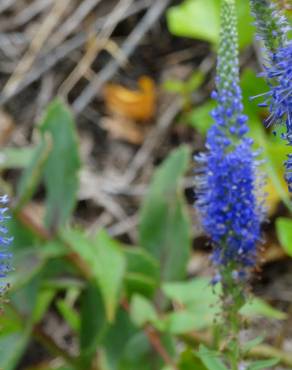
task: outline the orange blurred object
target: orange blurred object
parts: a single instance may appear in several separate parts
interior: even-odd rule
[[[146,121],[152,118],[155,114],[156,102],[156,90],[154,81],[150,78],[146,76],[139,77],[138,84],[139,90],[131,90],[121,85],[115,84],[107,84],[105,87],[103,92],[106,105],[109,111],[127,118],[139,121]]]

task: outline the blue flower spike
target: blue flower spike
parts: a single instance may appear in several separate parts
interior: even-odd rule
[[[9,248],[13,240],[13,238],[8,235],[8,231],[5,225],[7,221],[11,218],[7,215],[9,199],[7,195],[2,195],[4,196],[0,196],[0,278],[5,280],[7,273],[11,270],[11,266],[10,262],[12,257],[12,253],[10,252]],[[7,286],[7,282],[2,282],[0,285],[0,294],[4,292]]]
[[[288,145],[292,146],[292,40],[289,40],[288,34],[291,29],[287,20],[277,7],[275,3],[270,0],[250,0],[253,13],[256,20],[255,24],[257,28],[258,38],[262,39],[264,43],[266,52],[266,59],[264,63],[264,69],[260,76],[265,78],[270,90],[263,94],[264,101],[258,106],[263,106],[268,108],[270,113],[268,118],[264,121],[267,127],[273,124],[284,124],[286,127],[286,133],[282,135]],[[289,191],[292,192],[292,152],[285,163],[286,171],[286,180],[288,184]]]
[[[255,265],[257,252],[257,244],[261,238],[260,224],[264,217],[263,202],[259,201],[257,195],[258,182],[256,176],[259,164],[256,158],[258,154],[252,150],[253,141],[247,135],[248,131],[247,118],[243,113],[242,95],[239,83],[238,38],[235,6],[233,0],[225,0],[222,4],[221,33],[217,67],[216,88],[211,97],[217,101],[217,106],[211,113],[215,124],[208,130],[206,144],[207,152],[200,154],[194,158],[198,165],[197,174],[196,203],[205,232],[210,236],[214,249],[211,261],[218,267],[220,277],[222,271],[227,268],[231,269],[234,279],[244,279],[246,270]]]

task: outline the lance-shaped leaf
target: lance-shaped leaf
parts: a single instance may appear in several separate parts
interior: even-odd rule
[[[50,153],[44,169],[44,181],[47,193],[47,200],[46,223],[47,227],[55,230],[61,225],[65,223],[71,214],[75,204],[79,184],[78,173],[80,166],[77,137],[73,118],[67,107],[56,99],[48,108],[44,118],[40,126],[40,130],[43,137],[49,134],[52,140],[52,149]]]
[[[161,277],[165,280],[174,280],[182,278],[185,274],[190,248],[190,221],[187,213],[186,206],[181,185],[182,178],[188,168],[189,160],[189,151],[187,147],[183,146],[171,154],[155,172],[148,194],[145,199],[142,208],[140,220],[140,245],[149,251],[153,256],[157,258],[161,265]]]

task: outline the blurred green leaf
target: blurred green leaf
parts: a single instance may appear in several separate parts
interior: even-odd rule
[[[77,333],[79,332],[80,326],[80,320],[78,312],[64,299],[58,299],[56,303],[57,308],[59,312],[72,330]]]
[[[279,362],[279,360],[277,359],[271,359],[267,360],[263,360],[257,361],[251,364],[247,367],[247,370],[260,370],[269,368],[278,364]]]
[[[180,357],[178,366],[179,370],[207,370],[207,369],[199,358],[195,355],[194,351],[190,350],[186,350],[180,354]]]
[[[179,335],[189,333],[195,330],[201,330],[212,325],[214,321],[215,315],[212,310],[196,310],[189,311],[185,310],[180,310],[175,312],[170,313],[165,317],[161,326],[164,330],[172,334]]]
[[[281,218],[277,218],[276,223],[276,227],[277,235],[281,245],[284,249],[287,254],[292,257],[292,220],[287,218],[279,217]]]
[[[26,330],[26,331],[17,332],[7,335],[0,335],[0,368],[7,370],[15,370],[18,363],[28,343],[30,336],[30,331]]]
[[[104,231],[100,231],[92,241],[83,232],[68,229],[62,232],[63,237],[80,257],[84,260],[90,269],[90,273],[96,280],[101,292],[106,311],[106,314],[109,321],[113,321],[119,301],[123,281],[126,270],[126,259],[121,244],[117,241],[113,239]]]
[[[103,369],[114,370],[119,370],[123,369],[121,362],[125,352],[128,342],[133,336],[137,331],[137,330],[131,321],[128,312],[121,308],[117,312],[116,318],[115,322],[111,324],[102,343],[103,348],[105,352],[105,361],[107,366],[99,366]],[[134,348],[134,351],[138,351],[138,348]],[[127,367],[125,370],[129,370]]]
[[[35,150],[35,148],[31,147],[24,147],[22,148],[5,148],[1,150],[0,151],[0,170],[9,169],[15,169],[24,168],[29,165],[34,154]]]
[[[151,297],[158,285],[159,275],[159,267],[157,261],[149,254],[144,250],[140,248],[134,247],[127,247],[123,249],[127,260],[127,271],[125,277],[125,281],[127,293],[130,297],[134,293],[139,293],[144,295],[148,297]]]
[[[60,101],[56,100],[48,106],[48,108],[40,127],[43,138],[50,134],[53,147],[50,153],[44,169],[44,180],[47,193],[46,203],[47,203],[46,223],[49,228],[55,229],[62,225],[68,220],[75,205],[79,183],[78,174],[80,166],[80,162],[78,150],[77,136],[74,121],[70,112]]]
[[[210,113],[216,105],[215,101],[211,100],[209,100],[205,103],[197,107],[193,108],[190,112],[185,115],[184,119],[188,124],[196,129],[200,134],[205,135],[213,123],[213,120],[210,114]]]
[[[250,301],[245,304],[241,310],[240,313],[245,316],[252,317],[262,316],[267,318],[279,320],[283,320],[287,319],[287,314],[274,308],[260,298],[253,297]]]
[[[99,290],[97,286],[94,282],[89,282],[81,297],[81,312],[80,335],[80,347],[81,351],[80,358],[80,363],[84,369],[89,368],[93,357],[96,352],[97,348],[104,336],[106,332],[108,325],[106,320],[106,316],[102,302],[102,298]]]
[[[167,297],[181,304],[186,305],[198,302],[202,299],[206,300],[207,304],[213,304],[217,299],[216,293],[220,294],[220,286],[218,283],[215,287],[211,286],[209,278],[202,278],[198,277],[191,280],[179,282],[164,283],[162,286],[162,290]]]
[[[261,336],[259,336],[254,339],[250,340],[243,345],[242,349],[242,353],[244,353],[246,354],[252,349],[263,342],[264,338]]]
[[[167,297],[186,308],[169,314],[165,318],[165,323],[166,327],[171,333],[180,334],[187,333],[193,330],[200,330],[208,327],[212,325],[216,316],[217,316],[220,311],[220,306],[219,297],[221,289],[220,283],[213,287],[210,283],[210,279],[204,278],[197,278],[192,280],[183,282],[167,283],[162,285],[162,290]]]
[[[217,45],[219,41],[220,27],[220,1],[216,0],[185,0],[178,5],[170,7],[167,12],[167,23],[169,31],[176,36],[189,37],[202,40],[207,41],[215,45]],[[246,1],[237,0],[239,39],[239,43],[240,47],[245,47],[251,43],[252,41],[254,31],[252,26],[253,20],[250,14],[249,3]]]
[[[169,330],[172,334],[182,334],[190,332],[192,330],[200,330],[212,326],[216,317],[217,319],[221,309],[220,298],[221,287],[219,283],[214,286],[210,285],[210,279],[206,278],[196,278],[192,280],[183,282],[166,283],[162,285],[162,290],[167,297],[185,308],[166,315],[164,319],[165,330]],[[254,297],[245,304],[241,311],[241,314],[248,317],[254,317],[261,316],[281,320],[286,318],[286,314],[273,308],[269,304],[258,298]]]
[[[228,370],[221,360],[219,359],[218,354],[219,353],[210,350],[204,346],[200,344],[199,351],[197,354],[203,363],[207,368],[209,370]]]
[[[190,238],[191,233],[190,220],[187,212],[182,190],[180,184],[182,178],[188,167],[190,155],[188,147],[182,146],[171,154],[156,171],[153,177],[148,194],[145,198],[141,210],[139,232],[140,245],[160,261],[161,275],[162,279],[167,280],[172,280],[184,277],[186,272],[186,266],[189,256],[191,239]]]
[[[33,322],[36,323],[40,322],[43,318],[46,312],[56,293],[57,292],[53,289],[49,288],[42,288],[39,292],[37,298],[36,304],[32,315],[33,319]]]
[[[51,144],[50,137],[44,136],[40,143],[35,150],[31,160],[29,164],[24,171],[20,180],[18,184],[17,191],[17,207],[18,209],[24,206],[31,198],[35,190],[41,179],[43,172],[43,170],[51,148]]]
[[[144,326],[147,323],[151,323],[157,320],[158,320],[158,316],[154,307],[151,302],[144,297],[140,295],[137,294],[132,297],[130,308],[130,316],[132,320],[135,324],[136,325],[140,327]]]
[[[169,8],[167,12],[167,21],[168,27],[171,33],[177,36],[190,37],[208,41],[214,44],[218,43],[220,27],[220,3],[215,0],[184,0],[181,4]]]

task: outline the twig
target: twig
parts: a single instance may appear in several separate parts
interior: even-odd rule
[[[127,11],[132,4],[134,0],[120,0],[111,12],[110,17],[106,21],[100,32],[97,36],[92,31],[90,36],[87,50],[85,54],[77,65],[63,83],[60,89],[61,95],[67,95],[70,91],[77,83],[81,78],[83,76],[87,73],[98,54],[105,46],[108,41],[110,36],[123,16]]]
[[[35,68],[28,72],[24,78],[13,91],[9,92],[2,92],[0,96],[0,105],[5,103],[25,89],[28,86],[39,79],[40,77],[75,50],[82,46],[86,42],[87,38],[87,34],[85,32],[81,32],[70,39],[48,54],[42,56],[38,61]],[[142,0],[133,5],[121,20],[122,21],[128,17],[140,12],[148,6],[151,0]],[[106,17],[97,20],[94,28],[96,32],[101,28],[105,21]]]
[[[75,99],[72,106],[75,113],[80,114],[93,99],[97,93],[102,87],[116,72],[125,62],[129,58],[143,38],[145,34],[159,18],[170,1],[171,0],[162,0],[158,1],[155,1],[142,19],[130,34],[121,47],[124,57],[119,59],[113,59],[91,82],[84,90],[79,97]]]
[[[43,46],[44,43],[60,19],[61,19],[65,12],[69,3],[69,0],[63,0],[61,1],[55,0],[55,4],[51,11],[48,15],[45,20],[40,26],[37,32],[32,40],[28,50],[23,57],[19,62],[13,74],[7,82],[4,88],[4,94],[10,94],[16,91],[19,84],[23,79],[23,78],[34,62],[38,53]]]
[[[61,44],[73,31],[77,29],[78,26],[85,18],[102,0],[83,0],[80,4],[75,11],[60,27],[52,36],[49,43],[49,49],[52,49]]]
[[[0,6],[0,13],[5,11],[9,9],[17,0],[2,0]]]
[[[24,10],[14,17],[14,19],[9,23],[8,28],[9,29],[13,29],[13,28],[22,26],[27,23],[33,18],[46,9],[52,4],[53,0],[37,0],[32,3],[28,6],[24,8]]]
[[[137,153],[129,166],[129,168],[124,176],[121,181],[125,184],[131,183],[135,178],[138,172],[148,161],[152,153],[158,146],[161,142],[165,134],[172,123],[182,107],[182,101],[181,97],[176,97],[170,100],[169,104],[161,116],[158,120],[158,124],[150,131],[143,144]]]

